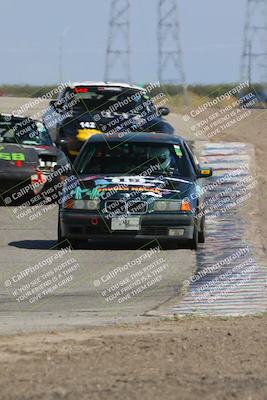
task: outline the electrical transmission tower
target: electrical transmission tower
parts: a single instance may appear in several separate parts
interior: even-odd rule
[[[130,0],[112,0],[111,7],[111,15],[109,25],[109,34],[107,46],[106,58],[105,81],[112,81],[131,82],[130,53]]]
[[[241,77],[242,81],[246,81],[260,83],[266,87],[267,85],[267,0],[247,0],[246,21],[244,31],[244,38],[242,58],[241,69]]]
[[[183,66],[182,53],[180,45],[180,35],[178,9],[178,0],[158,0],[158,39],[159,73],[159,81],[162,83],[181,84],[185,85],[185,75]]]

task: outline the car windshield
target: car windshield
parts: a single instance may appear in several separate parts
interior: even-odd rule
[[[191,177],[192,175],[192,169],[189,162],[185,156],[183,148],[179,145],[141,143],[124,142],[112,148],[106,143],[89,143],[84,149],[75,168],[77,174],[124,174],[154,176],[165,174],[165,175]]]
[[[28,118],[22,119],[18,119],[12,118],[8,120],[9,118],[5,117],[0,119],[0,143],[15,143],[23,145],[44,145],[51,146],[53,143],[49,134],[47,130],[41,122],[35,121]]]
[[[118,114],[127,113],[139,114],[145,110],[146,112],[153,111],[154,107],[151,101],[144,91],[130,88],[112,87],[77,87],[71,92],[75,97],[75,101],[72,100],[74,110],[96,112],[104,111],[108,113],[120,113]]]

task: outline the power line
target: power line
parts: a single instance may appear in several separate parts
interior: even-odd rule
[[[267,0],[247,0],[246,19],[244,29],[243,47],[241,63],[241,77],[242,81],[246,81],[260,83],[266,87],[267,85]]]
[[[159,63],[158,70],[159,79],[160,83],[181,84],[185,85],[185,77],[182,54],[180,43],[180,33],[178,9],[178,0],[158,0],[158,53]]]
[[[130,82],[131,78],[130,55],[131,55],[130,36],[130,0],[112,0],[109,27],[109,32],[106,55],[105,81],[114,81],[118,80],[122,82]]]

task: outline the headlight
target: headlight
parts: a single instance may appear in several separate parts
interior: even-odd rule
[[[158,200],[154,202],[154,211],[168,212],[169,211],[180,211],[181,205],[181,200],[170,201]]]
[[[91,210],[95,210],[99,209],[99,199],[95,199],[97,200],[76,200],[72,201],[71,207],[67,207],[67,208],[78,209]],[[70,201],[69,203],[71,203]]]

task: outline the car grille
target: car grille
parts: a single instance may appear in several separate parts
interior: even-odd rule
[[[146,202],[137,200],[133,200],[126,203],[125,201],[121,200],[114,200],[112,201],[110,200],[105,203],[105,207],[103,211],[106,213],[108,213],[112,216],[121,215],[136,215],[145,214],[147,211],[148,206]]]
[[[102,210],[106,213],[111,215],[112,216],[121,215],[126,213],[126,204],[124,201],[120,200],[116,200],[112,201],[106,201],[104,210]]]
[[[135,200],[134,200],[127,203],[127,209],[129,214],[145,214],[147,211],[148,206],[147,202]]]
[[[148,226],[146,226],[142,228],[142,232],[141,233],[142,235],[157,236],[164,236],[168,235],[168,228],[167,228],[163,226],[154,227]]]

